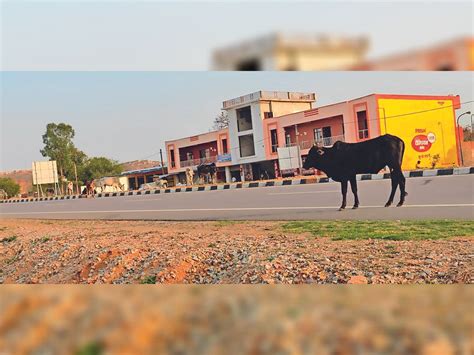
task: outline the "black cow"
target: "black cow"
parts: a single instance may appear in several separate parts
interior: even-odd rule
[[[399,138],[388,134],[376,138],[357,143],[346,143],[338,141],[331,148],[325,148],[317,146],[313,146],[310,150],[303,166],[305,169],[314,168],[321,170],[332,179],[341,183],[343,199],[342,204],[339,210],[343,210],[346,206],[346,198],[348,181],[350,181],[352,191],[355,199],[353,209],[358,208],[359,204],[357,189],[356,174],[376,174],[387,165],[391,172],[391,193],[388,201],[385,205],[386,208],[391,205],[398,185],[400,189],[400,200],[397,206],[402,206],[407,194],[405,191],[405,180],[401,168],[405,146],[403,141]]]
[[[200,179],[204,176],[208,176],[210,175],[212,180],[214,180],[217,173],[217,168],[215,163],[204,163],[197,166],[197,174],[199,179]]]

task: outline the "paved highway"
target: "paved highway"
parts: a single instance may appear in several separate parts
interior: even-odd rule
[[[261,220],[336,219],[378,219],[383,220],[406,219],[441,219],[445,218],[466,219],[474,219],[474,175],[407,178],[407,200],[403,207],[383,208],[390,191],[390,180],[358,181],[361,206],[358,210],[352,210],[353,195],[348,189],[348,209],[341,212],[337,211],[341,201],[340,184],[330,183],[215,191],[187,192],[153,195],[145,195],[72,200],[62,200],[6,204],[0,205],[1,218],[72,219],[104,219],[183,220]],[[399,197],[397,192],[395,205]]]

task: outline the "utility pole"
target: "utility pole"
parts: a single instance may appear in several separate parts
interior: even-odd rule
[[[36,166],[36,162],[34,162],[34,168],[36,183],[37,193],[37,197],[39,198],[43,196],[40,196],[39,186],[38,181],[37,170]]]
[[[78,185],[78,180],[77,169],[76,162],[74,162],[74,170],[75,176],[76,188],[76,192],[79,196],[80,193]]]
[[[160,147],[160,155],[161,163],[162,173],[164,173],[164,164],[162,150]]]
[[[461,127],[459,123],[460,118],[464,115],[471,115],[471,111],[467,111],[458,116],[457,121],[456,132],[456,136],[458,141],[459,147],[460,156],[461,160],[461,166],[465,165],[464,164],[463,154],[462,149],[462,142],[460,138],[460,132],[459,128]]]

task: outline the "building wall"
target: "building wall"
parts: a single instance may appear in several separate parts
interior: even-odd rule
[[[267,70],[295,70],[302,71],[325,70],[338,70],[351,67],[360,63],[363,58],[360,52],[351,48],[343,49],[332,51],[325,51],[318,48],[314,49],[303,48],[296,50],[292,48],[282,48],[277,51],[275,55],[275,67]]]
[[[276,117],[285,115],[310,109],[312,108],[312,103],[306,102],[282,102],[274,101],[272,102],[261,102],[260,106],[262,114],[262,119],[264,118],[263,114],[270,111],[273,112],[273,116]]]
[[[258,100],[228,109],[229,125],[229,134],[232,151],[232,165],[253,163],[267,159],[267,144],[268,138],[264,123],[268,120],[272,121],[272,118],[268,119],[264,119],[264,112],[273,112],[274,117],[302,111],[312,108],[312,102],[280,101]],[[251,106],[252,122],[252,131],[238,132],[237,125],[237,109],[247,106]],[[255,151],[255,155],[250,157],[240,157],[239,136],[245,135],[250,133],[253,134]]]
[[[380,109],[384,109],[387,118],[380,117],[381,134],[389,133],[400,137],[405,143],[405,153],[402,168],[406,170],[416,169],[417,161],[421,161],[421,167],[425,168],[432,167],[433,160],[439,155],[439,161],[435,167],[451,167],[459,165],[458,150],[455,125],[455,109],[459,107],[459,96],[434,96],[418,97],[387,95],[378,95],[378,105]],[[430,134],[434,134],[434,140],[430,145],[419,144],[425,142]]]
[[[377,106],[375,95],[369,95],[364,97],[348,101],[320,107],[305,111],[297,112],[279,117],[265,120],[264,125],[265,138],[268,143],[266,147],[266,159],[275,159],[277,154],[271,152],[271,142],[270,131],[277,128],[278,138],[278,143],[280,147],[285,146],[286,136],[285,127],[289,127],[287,130],[290,134],[292,142],[296,142],[294,125],[298,125],[299,137],[299,142],[313,140],[313,129],[331,125],[332,136],[342,135],[344,131],[344,140],[347,142],[358,142],[357,111],[366,110],[369,130],[369,138],[377,137],[380,133]],[[302,153],[307,154],[306,148]]]
[[[186,160],[186,151],[192,151],[194,155],[194,159],[199,159],[199,149],[204,149],[207,147],[217,149],[217,152],[211,150],[211,156],[219,155],[223,155],[223,149],[222,140],[227,139],[229,149],[230,146],[228,129],[223,129],[218,131],[214,131],[193,136],[165,142],[166,148],[166,153],[169,170],[169,173],[173,173],[185,171],[186,167],[181,167],[180,161]],[[173,167],[171,163],[171,150],[174,149],[175,166]],[[217,166],[225,166],[230,164],[230,162],[226,162],[222,163],[216,163]]]
[[[467,70],[473,70],[474,66],[474,38],[470,37],[456,39],[428,48],[396,54],[356,65],[353,69],[360,70],[434,70],[454,70],[458,71]]]
[[[332,117],[319,120],[310,121],[306,123],[299,124],[297,127],[298,135],[298,143],[306,142],[311,143],[314,141],[314,130],[318,128],[331,127],[331,136],[334,137],[339,136],[343,136],[343,116],[338,116],[336,117]],[[295,126],[290,126],[288,127],[284,127],[286,134],[290,134],[291,140],[292,143],[296,143],[296,131]]]

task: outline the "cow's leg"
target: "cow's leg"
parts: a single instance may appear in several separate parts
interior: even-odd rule
[[[400,172],[393,169],[392,168],[391,175],[391,191],[389,199],[385,205],[385,207],[389,207],[392,204],[396,190],[399,184],[399,174]]]
[[[357,209],[359,206],[359,202],[357,190],[357,184],[356,177],[355,175],[350,179],[351,189],[352,190],[354,197],[354,202],[353,209]]]
[[[404,177],[402,172],[401,172],[399,181],[400,193],[400,200],[396,207],[398,207],[402,206],[404,204],[405,198],[407,194],[405,190],[405,188],[406,178]]]
[[[346,180],[342,180],[341,183],[341,188],[343,199],[341,207],[340,206],[339,211],[341,211],[345,209],[346,205],[346,197],[347,193],[348,181]]]

